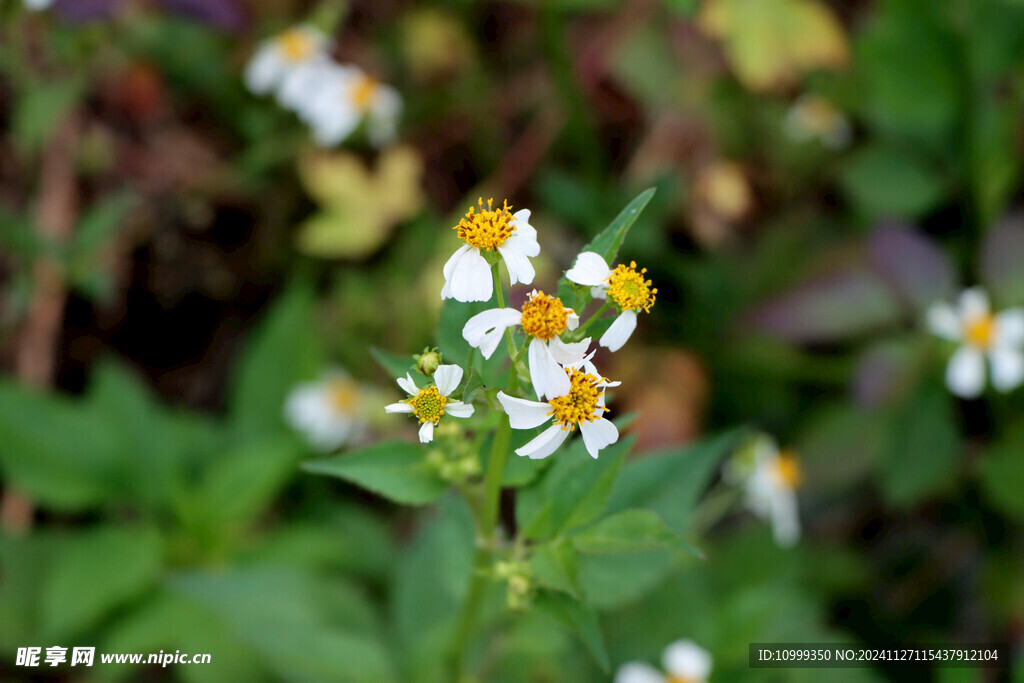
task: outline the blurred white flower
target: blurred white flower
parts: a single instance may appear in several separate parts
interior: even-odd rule
[[[590,338],[570,345],[562,341],[559,336],[567,330],[576,329],[580,320],[573,310],[565,307],[559,298],[533,290],[521,310],[509,308],[488,310],[475,315],[465,324],[462,335],[471,346],[480,349],[484,358],[490,358],[500,343],[506,329],[518,325],[531,337],[528,349],[528,358],[531,380],[539,400],[564,395],[571,389],[569,379],[562,366],[571,364],[581,358],[589,347]]]
[[[454,229],[458,230],[458,236],[466,243],[452,255],[443,267],[444,283],[441,294],[442,300],[452,298],[462,302],[489,301],[494,293],[490,265],[482,252],[497,253],[505,262],[512,286],[517,283],[531,284],[536,273],[528,257],[537,257],[540,252],[536,230],[529,223],[531,211],[524,209],[512,214],[506,200],[501,208],[495,209],[491,198],[485,206],[481,197],[478,201],[479,210],[471,206],[466,215]]]
[[[801,143],[816,139],[824,146],[834,150],[848,146],[852,138],[851,126],[840,110],[828,100],[816,94],[807,93],[797,99],[787,113],[783,127],[785,134],[792,141]]]
[[[55,0],[24,0],[24,6],[31,11],[41,11],[49,8],[53,5]]]
[[[419,389],[409,373],[403,378],[397,378],[398,385],[412,397],[408,400],[388,405],[385,409],[387,413],[402,413],[413,414],[420,422],[419,439],[423,444],[433,440],[434,427],[446,414],[456,418],[467,418],[473,415],[474,407],[461,401],[452,401],[447,398],[458,386],[463,376],[462,368],[455,365],[439,365],[433,376],[434,385]]]
[[[593,458],[597,458],[600,450],[616,442],[619,435],[616,426],[602,415],[606,412],[604,388],[619,386],[620,382],[612,382],[601,376],[590,361],[591,354],[564,368],[570,381],[568,391],[545,402],[537,402],[509,396],[499,390],[497,397],[509,419],[512,429],[533,429],[551,420],[552,425],[539,435],[515,451],[517,455],[526,456],[532,459],[542,459],[553,453],[569,436],[579,426],[586,449]]]
[[[643,310],[648,313],[655,300],[658,289],[651,287],[652,282],[644,278],[647,269],[636,270],[636,262],[631,262],[629,266],[620,263],[613,271],[600,255],[594,252],[582,252],[577,258],[572,268],[566,272],[566,278],[575,283],[591,287],[592,296],[602,299],[609,298],[620,309],[620,314],[600,339],[598,344],[614,352],[620,349],[629,339],[636,327],[638,311]]]
[[[712,668],[712,657],[709,653],[691,640],[679,640],[670,644],[663,653],[662,663],[666,674],[647,664],[638,662],[630,662],[621,666],[616,673],[613,683],[705,683]]]
[[[328,452],[360,439],[366,432],[366,417],[363,411],[363,389],[342,370],[333,368],[321,380],[301,384],[294,388],[286,399],[284,410],[285,419],[293,428],[300,432],[311,446],[319,451]]]
[[[781,451],[775,441],[766,435],[759,435],[734,457],[726,473],[730,480],[741,482],[745,489],[747,506],[756,515],[770,522],[775,540],[780,546],[789,547],[798,542],[801,532],[796,491],[802,480],[802,472],[795,455],[788,451]]]
[[[298,25],[261,43],[247,65],[244,74],[244,80],[247,87],[253,94],[262,95],[277,91],[280,95],[287,85],[294,90],[296,86],[290,82],[297,79],[309,82],[309,70],[316,70],[329,60],[327,53],[328,38],[320,30],[308,25]]]
[[[956,306],[942,302],[931,305],[927,313],[927,325],[932,333],[960,345],[950,358],[946,373],[946,385],[954,395],[967,399],[979,397],[984,390],[986,381],[986,357],[991,369],[992,386],[998,391],[1009,392],[1024,383],[1024,308],[1008,309],[997,314],[992,314],[987,293],[979,286],[962,291]]]
[[[311,129],[318,145],[328,147],[337,145],[351,135],[364,120],[370,143],[378,147],[391,143],[397,135],[397,124],[402,108],[402,99],[395,89],[380,82],[356,66],[331,64],[314,67],[305,75],[310,85],[298,84],[292,105]]]

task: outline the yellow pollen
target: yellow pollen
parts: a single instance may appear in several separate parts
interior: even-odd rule
[[[794,453],[787,451],[783,451],[778,455],[773,464],[773,473],[778,481],[790,489],[796,489],[801,483],[803,479],[802,471]]]
[[[328,392],[330,403],[336,413],[341,414],[347,414],[351,413],[357,404],[359,394],[359,390],[356,384],[346,379],[336,379],[331,381],[328,386]]]
[[[563,430],[573,431],[578,423],[595,421],[599,417],[595,414],[599,401],[604,393],[602,389],[596,386],[602,379],[578,370],[565,370],[570,376],[571,389],[567,395],[555,398],[548,402],[552,407],[552,414],[555,418],[553,423],[561,426]]]
[[[415,416],[423,423],[430,421],[436,424],[445,413],[444,408],[448,401],[447,397],[440,395],[435,385],[420,390],[416,396],[407,401],[413,407]]]
[[[655,301],[657,289],[651,287],[652,282],[643,278],[647,268],[636,271],[636,262],[631,262],[629,266],[619,264],[607,279],[609,283],[608,296],[624,310],[643,310],[648,313]]]
[[[562,334],[567,328],[568,311],[559,298],[547,295],[540,291],[530,297],[522,308],[521,326],[527,334],[543,341],[548,341]]]
[[[465,216],[454,229],[458,230],[458,237],[471,246],[482,250],[495,249],[505,243],[516,229],[513,223],[514,219],[506,199],[501,209],[493,209],[493,199],[488,199],[485,209],[482,198],[478,198],[479,212],[476,207],[471,206]]]
[[[363,112],[368,111],[379,86],[379,82],[371,76],[363,75],[353,88],[351,97],[353,102],[357,108]]]
[[[303,61],[310,56],[313,50],[312,42],[304,32],[296,29],[291,29],[280,35],[277,39],[278,48],[282,51],[285,57],[288,61],[295,62]]]
[[[985,314],[968,321],[965,327],[965,337],[967,342],[977,347],[984,349],[990,348],[994,339],[996,326],[994,316]]]
[[[665,683],[702,683],[702,680],[685,677],[682,677],[674,675],[668,675],[666,679],[665,678]]]

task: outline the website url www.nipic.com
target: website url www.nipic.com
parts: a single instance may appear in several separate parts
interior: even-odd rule
[[[99,653],[99,662],[96,661],[96,647],[74,647],[52,646],[50,647],[21,647],[17,648],[16,666],[31,667],[68,665],[72,667],[83,666],[90,667],[97,663],[104,664],[157,664],[163,667],[173,664],[207,664],[211,662],[211,655],[207,653],[188,654],[180,651],[152,653]]]

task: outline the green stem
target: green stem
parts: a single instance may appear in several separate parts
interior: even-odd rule
[[[493,284],[497,299],[498,307],[502,309],[506,308],[503,290],[501,286],[499,274],[499,266],[497,262],[491,265],[492,272]],[[515,358],[517,355],[517,351],[512,334],[511,327],[506,327],[505,332],[510,358]]]
[[[576,330],[572,331],[571,338],[572,341],[578,341],[582,340],[587,330],[602,316],[605,311],[609,310],[613,306],[606,300],[601,307],[587,320],[580,326]]]
[[[511,425],[505,418],[500,424],[494,438],[484,480],[484,492],[482,508],[478,518],[478,537],[469,587],[453,635],[449,658],[450,680],[456,683],[461,680],[466,648],[469,644],[479,608],[485,594],[496,543],[500,505],[501,482],[508,455],[511,433]],[[497,274],[497,265],[493,265],[493,271],[499,306],[504,307],[504,298]],[[518,388],[518,376],[514,365],[510,370],[508,392],[515,392]],[[514,345],[509,332],[509,347],[514,351]]]

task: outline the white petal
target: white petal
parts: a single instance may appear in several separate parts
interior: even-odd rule
[[[770,512],[773,535],[777,544],[783,547],[790,547],[798,541],[800,536],[800,524],[796,496],[790,491],[777,488],[770,501]]]
[[[507,241],[506,244],[497,248],[504,261],[510,277],[510,284],[514,285],[520,282],[524,284],[531,284],[535,276],[535,270],[526,254],[517,249],[515,245],[511,245]]]
[[[667,679],[663,674],[653,667],[647,664],[636,662],[630,662],[623,665],[617,670],[613,683],[666,683]]]
[[[537,241],[537,230],[528,222],[530,215],[530,210],[524,209],[517,212],[513,215],[513,219],[516,229],[512,234],[505,244],[530,257],[535,257],[539,255],[540,251],[540,247]]]
[[[553,338],[549,344],[549,348],[555,360],[563,365],[570,366],[575,366],[580,363],[585,357],[591,341],[589,337],[579,342],[573,343],[567,343],[558,338]]]
[[[587,451],[593,458],[597,459],[600,450],[616,442],[619,435],[618,430],[612,422],[604,418],[601,418],[592,422],[581,422],[579,426]]]
[[[1008,392],[1020,386],[1024,381],[1024,351],[1013,348],[995,348],[989,354],[989,360],[991,364],[991,376],[993,387],[1001,392]]]
[[[449,282],[451,295],[456,300],[462,302],[489,301],[493,293],[493,288],[490,267],[477,248],[471,248],[464,252],[461,258],[454,266],[451,278]]]
[[[613,352],[618,351],[628,340],[636,327],[637,321],[637,315],[635,311],[629,310],[621,313],[599,340],[599,344]]]
[[[668,645],[663,654],[663,664],[667,672],[672,675],[684,680],[703,681],[707,679],[712,669],[712,659],[709,652],[690,640],[678,640]]]
[[[962,328],[962,323],[959,316],[952,306],[941,301],[929,307],[926,316],[926,323],[929,331],[941,338],[953,341],[959,341],[963,339]]]
[[[419,389],[412,378],[410,373],[408,373],[404,378],[401,377],[396,380],[401,389],[411,395],[418,395]]]
[[[947,387],[955,395],[967,399],[979,397],[984,390],[985,380],[985,359],[981,351],[969,346],[962,346],[952,356],[947,367],[946,378]]]
[[[397,128],[398,120],[402,110],[402,99],[395,89],[388,86],[378,86],[378,93],[370,113],[367,133],[371,144],[378,148],[391,143],[397,135]]]
[[[303,120],[309,121],[303,114],[325,88],[333,88],[331,69],[337,68],[326,54],[320,54],[311,60],[287,70],[283,75],[277,95],[278,101],[283,107],[298,111]]]
[[[526,456],[532,459],[542,459],[553,453],[568,437],[570,433],[568,430],[564,430],[558,425],[553,425],[525,445],[515,451],[517,455]]]
[[[577,258],[572,268],[566,272],[566,278],[575,283],[587,286],[600,286],[612,272],[605,260],[595,252],[582,252]]]
[[[990,305],[988,296],[984,289],[980,287],[973,287],[963,291],[960,296],[959,301],[960,311],[963,319],[969,320],[986,316],[990,313]]]
[[[385,411],[388,413],[413,413],[414,409],[413,406],[407,403],[399,402],[397,403],[390,404],[385,407]]]
[[[433,439],[434,422],[428,421],[423,423],[418,433],[420,442],[423,443],[430,443]]]
[[[464,244],[455,251],[452,256],[448,259],[443,267],[443,275],[445,282],[441,294],[442,301],[452,297],[450,289],[450,284],[456,265],[471,248],[468,244]]]
[[[436,370],[433,377],[434,383],[441,395],[447,396],[457,388],[463,376],[463,371],[460,366],[452,364],[453,365],[440,365]]]
[[[1019,308],[1005,310],[995,316],[995,336],[994,345],[998,347],[1019,347],[1024,346],[1024,309]]]
[[[532,429],[549,420],[552,414],[551,405],[545,402],[536,402],[509,396],[499,390],[497,397],[509,419],[510,425],[513,429]]]
[[[519,324],[521,317],[521,311],[514,309],[507,308],[503,309],[492,309],[479,313],[468,320],[463,329],[462,334],[464,338],[470,346],[480,349],[483,357],[489,359],[499,345],[505,330],[509,327]]]
[[[552,355],[548,348],[548,344],[534,337],[530,342],[528,350],[528,358],[531,380],[538,399],[551,398],[567,395],[572,387],[568,376]]]
[[[474,406],[465,403],[461,401],[451,401],[444,406],[445,414],[458,418],[467,418],[473,415],[474,411]]]
[[[270,44],[263,44],[258,49],[246,66],[243,78],[248,91],[258,95],[267,94],[278,85],[286,72],[287,66]]]
[[[595,286],[591,288],[591,294],[592,298],[602,300],[606,300],[607,296],[607,286]]]
[[[578,327],[579,323],[579,317],[573,309],[567,309],[567,318],[566,322],[568,330],[574,330]]]

